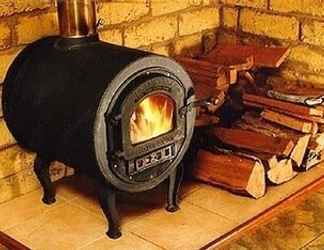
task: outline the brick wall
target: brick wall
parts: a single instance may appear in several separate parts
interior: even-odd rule
[[[220,24],[220,15],[219,6],[215,0],[100,0],[101,4],[98,17],[105,19],[105,24],[100,30],[100,35],[103,40],[120,45],[148,50],[164,55],[173,55],[183,53],[195,54],[200,52],[202,35],[214,31]],[[58,34],[58,26],[56,10],[54,0],[0,0],[0,84],[4,79],[7,69],[17,54],[28,44],[40,38],[45,36]],[[32,171],[32,165],[35,155],[22,150],[16,143],[14,139],[10,134],[3,120],[0,111],[0,203],[24,193],[36,189],[39,185]],[[59,164],[53,164],[52,169],[52,178],[57,179],[70,173],[69,169]]]
[[[287,63],[283,66],[278,74],[283,77],[295,80],[310,82],[317,84],[324,84],[324,0],[220,0],[223,5],[221,9],[221,25],[222,29],[218,32],[220,41],[233,42],[234,40],[245,43],[256,43],[264,45],[277,45],[290,46],[292,50]]]

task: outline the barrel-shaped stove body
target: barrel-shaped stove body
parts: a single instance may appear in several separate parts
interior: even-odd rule
[[[25,48],[15,60],[8,72],[4,83],[3,100],[4,117],[10,130],[18,142],[24,147],[37,153],[42,157],[51,160],[57,160],[79,169],[86,174],[106,181],[119,189],[130,192],[137,192],[150,189],[161,183],[180,162],[188,146],[192,135],[195,116],[195,111],[186,106],[194,100],[191,80],[183,69],[173,60],[141,51],[118,46],[102,42],[96,38],[72,40],[55,37],[51,37],[40,40]],[[162,135],[158,138],[153,139],[153,144],[145,145],[147,142],[137,145],[130,144],[128,124],[131,112],[139,102],[149,95],[150,91],[163,93],[175,99],[175,129],[167,135]],[[163,146],[164,141],[169,147],[171,138],[177,138],[175,156],[161,162],[162,170],[156,170],[156,165],[131,174],[129,168],[141,154],[158,152]]]

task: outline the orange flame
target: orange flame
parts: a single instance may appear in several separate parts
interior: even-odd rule
[[[152,95],[146,98],[138,105],[131,118],[130,131],[130,137],[133,144],[139,143],[156,137],[166,133],[173,129],[173,120],[174,106],[173,102],[170,97],[162,94],[158,94],[156,95]]]

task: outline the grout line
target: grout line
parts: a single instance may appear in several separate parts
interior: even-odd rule
[[[105,217],[103,220],[102,216],[98,215],[95,211],[88,209],[82,206],[72,202],[74,199],[71,200],[66,202],[70,205],[76,208],[80,209],[90,215],[94,216],[98,219],[102,221],[106,222],[106,221]]]
[[[207,211],[218,216],[223,217],[221,218],[228,220],[226,221],[235,222],[236,224],[236,225],[232,227],[234,228],[240,224],[240,222],[235,220],[233,220],[229,218],[224,215],[218,213],[214,211],[204,207],[198,205],[189,201],[182,201],[182,202],[187,203],[191,205]],[[181,202],[180,204],[181,207]]]
[[[101,236],[97,238],[92,241],[89,242],[84,244],[84,245],[77,248],[75,249],[78,250],[85,249],[85,248],[94,243],[97,241],[101,240],[102,239],[106,239],[104,238],[108,236]]]
[[[220,247],[234,239],[237,239],[242,234],[252,230],[252,229],[257,227],[270,221],[270,219],[282,212],[290,206],[295,202],[299,202],[304,199],[307,194],[315,193],[315,189],[319,189],[317,188],[324,183],[324,175],[320,176],[320,177],[289,195],[289,196],[278,202],[273,205],[260,213],[256,214],[255,216],[243,223],[238,226],[232,230],[217,238],[201,248],[199,250],[216,249],[214,248]]]
[[[304,249],[312,243],[317,240],[322,236],[324,235],[324,232],[321,233],[311,240],[310,240],[306,243],[300,248],[299,249],[299,250],[303,250]]]
[[[62,204],[54,205],[53,203],[53,206],[46,205],[46,209],[42,211],[41,212],[36,214],[35,216],[31,216],[27,218],[21,223],[17,223],[9,227],[4,229],[5,233],[6,232],[12,229],[17,226],[25,224],[25,222],[29,221],[35,218],[35,217],[42,216],[47,216],[47,214],[53,210],[58,209],[62,207],[67,204],[64,201]],[[39,225],[40,228],[43,225]],[[41,200],[38,202],[42,202]],[[38,229],[38,228],[39,227],[35,228]],[[33,229],[32,233],[34,231]]]
[[[168,250],[167,249],[159,245],[152,241],[148,240],[140,235],[137,234],[131,231],[128,232],[135,236],[152,244],[155,246],[156,246],[164,250]]]

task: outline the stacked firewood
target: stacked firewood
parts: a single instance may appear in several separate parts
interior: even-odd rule
[[[194,177],[205,182],[222,187],[236,193],[258,198],[265,196],[267,184],[278,185],[291,180],[300,172],[308,170],[324,160],[324,106],[320,106],[324,100],[324,89],[298,87],[288,84],[272,83],[267,85],[259,83],[254,74],[263,68],[277,68],[283,63],[289,52],[288,48],[261,48],[252,46],[234,45],[218,45],[209,53],[196,59],[180,57],[176,58],[189,73],[194,83],[199,106],[199,110],[196,125],[199,129],[199,137],[205,138],[204,144],[199,145],[193,171]],[[230,122],[222,123],[228,113],[218,111],[225,101],[232,103],[233,101],[228,93],[234,85],[239,87],[239,101],[242,112],[239,118]]]

